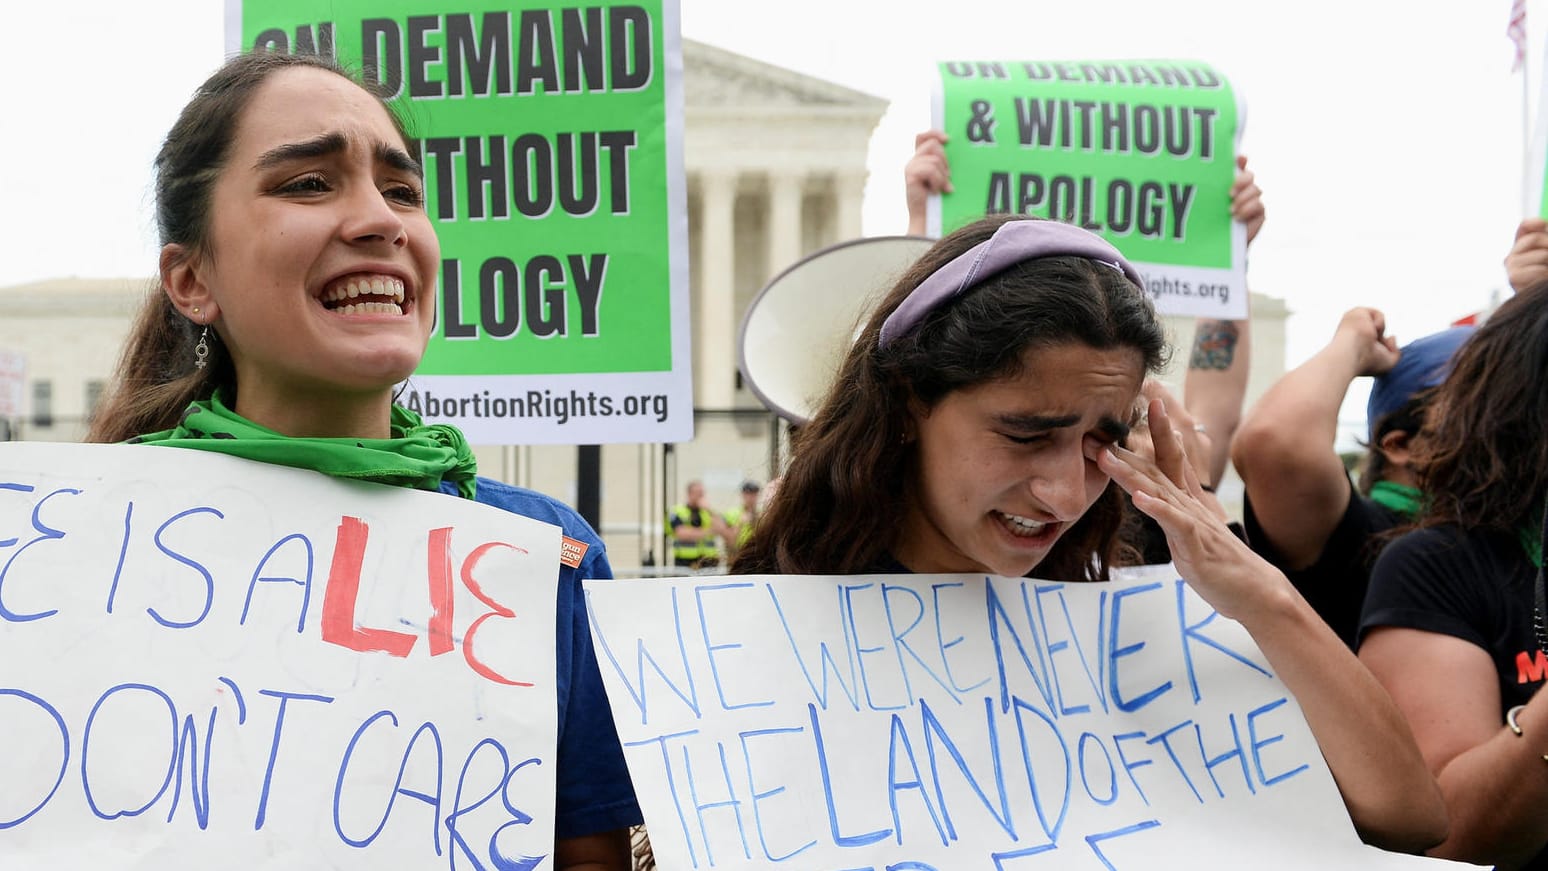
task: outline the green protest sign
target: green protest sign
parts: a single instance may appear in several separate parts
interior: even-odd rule
[[[1245,234],[1228,216],[1241,114],[1236,97],[1225,77],[1202,62],[1160,61],[940,62],[934,123],[948,134],[946,149],[954,190],[932,202],[931,230],[946,233],[988,213],[1021,213],[1073,223],[1101,233],[1138,266],[1161,312],[1220,317],[1246,316]]]
[[[442,244],[436,324],[424,360],[399,400],[431,419],[459,424],[476,443],[581,443],[684,440],[692,435],[686,272],[685,193],[681,163],[681,69],[676,0],[567,6],[539,2],[338,0],[321,9],[311,0],[230,0],[228,49],[326,53],[382,86],[418,141],[425,177],[426,208]]]

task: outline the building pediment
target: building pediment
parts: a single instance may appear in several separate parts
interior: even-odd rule
[[[881,98],[741,55],[704,43],[684,39],[682,46],[684,69],[684,96],[686,107],[691,110],[724,107],[745,111],[748,107],[822,109],[842,109],[874,113],[877,118],[886,111],[887,101]]]
[[[143,300],[159,283],[153,278],[86,278],[70,277],[44,280],[25,284],[0,287],[0,318],[33,318],[66,319],[73,317],[128,317],[136,311]]]

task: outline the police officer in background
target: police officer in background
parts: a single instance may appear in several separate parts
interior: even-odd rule
[[[704,487],[700,481],[694,480],[687,484],[685,502],[675,505],[669,513],[668,520],[673,540],[672,549],[673,565],[695,569],[713,568],[720,564],[719,538],[729,533],[723,520],[711,509],[705,505]]]
[[[728,558],[733,558],[751,537],[758,513],[761,486],[755,481],[747,480],[741,486],[741,504],[726,511],[724,517],[727,529],[726,538]]]

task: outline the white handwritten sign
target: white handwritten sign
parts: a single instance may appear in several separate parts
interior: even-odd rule
[[[1112,584],[1064,584],[978,576],[720,577],[587,584],[594,643],[660,867],[678,869],[802,868],[935,871],[1041,869],[1400,867],[1432,861],[1388,854],[1361,845],[1297,705],[1241,626],[1217,615],[1166,567],[1139,570]]]
[[[554,586],[561,542],[557,528],[464,500],[165,447],[0,444],[0,789],[0,867],[226,868],[531,868],[552,852],[556,731]]]

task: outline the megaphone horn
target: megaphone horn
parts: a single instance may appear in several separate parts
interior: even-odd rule
[[[803,258],[772,279],[754,298],[742,321],[739,337],[739,367],[746,385],[771,411],[797,426],[809,421],[827,392],[842,361],[871,311],[907,268],[935,243],[931,239],[914,236],[886,236],[858,239],[829,246]]]

